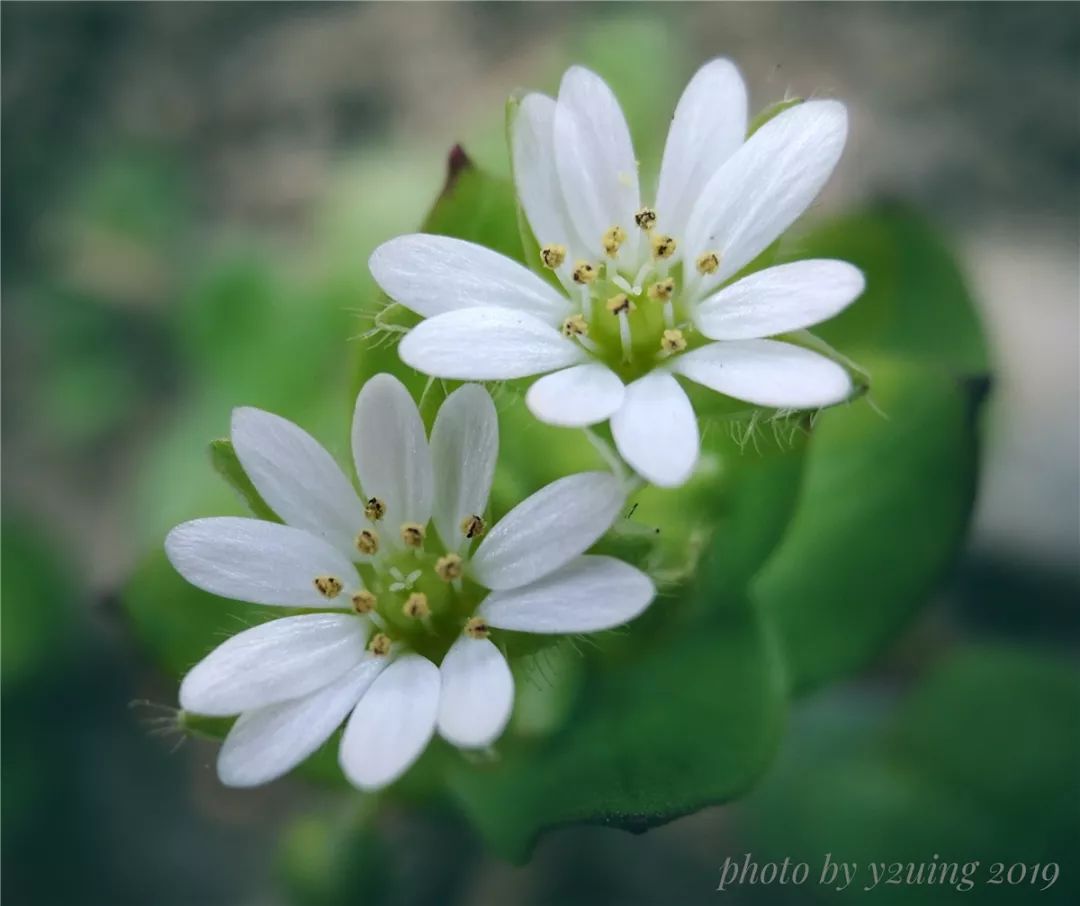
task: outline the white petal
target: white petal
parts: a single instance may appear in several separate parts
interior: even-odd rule
[[[851,381],[846,371],[839,365],[827,358],[804,348],[773,340],[762,339],[713,343],[677,358],[671,366],[688,378],[726,395],[760,405],[794,409],[811,409],[838,403],[851,395]]]
[[[435,474],[434,523],[447,550],[456,550],[465,539],[460,527],[463,520],[472,515],[482,515],[486,508],[497,459],[499,440],[497,412],[489,394],[482,386],[471,384],[459,388],[448,397],[439,409],[431,434],[431,451]]]
[[[653,371],[629,385],[623,405],[611,418],[612,434],[620,454],[646,480],[659,487],[675,487],[684,483],[691,475],[699,454],[699,434],[695,415],[686,394],[671,375],[662,371]]]
[[[368,261],[375,280],[391,298],[426,318],[468,307],[495,307],[527,312],[557,325],[570,309],[567,300],[544,280],[520,264],[507,257],[475,243],[449,237],[424,234],[412,234],[395,238],[379,246]]]
[[[554,481],[521,502],[494,525],[476,551],[470,563],[473,578],[485,587],[493,589],[515,588],[548,574],[591,547],[612,525],[625,501],[625,496],[616,478],[608,472],[588,472],[569,476]]]
[[[397,658],[378,677],[356,707],[345,729],[339,753],[341,767],[350,781],[362,790],[374,790],[390,784],[401,776],[421,754],[434,733],[439,703],[440,677],[438,668],[423,656],[409,653]]]
[[[386,514],[379,525],[385,529],[379,535],[393,544],[400,543],[399,529],[404,522],[411,522],[426,526],[431,516],[433,492],[433,473],[431,457],[423,423],[416,405],[408,391],[398,379],[382,372],[368,380],[357,397],[352,428],[352,447],[356,468],[365,496],[378,498],[386,505]]]
[[[639,231],[634,228],[633,216],[640,206],[639,186],[636,160],[628,127],[615,96],[600,77],[586,69],[576,66],[567,70],[562,79],[554,119],[555,161],[566,205],[579,236],[594,257],[602,255],[601,240],[604,232],[614,225],[621,225],[628,234],[621,253],[634,260]]]
[[[584,633],[608,629],[630,621],[644,611],[655,596],[655,586],[645,573],[615,558],[604,556],[583,556],[573,561],[564,568],[528,586],[491,593],[476,611],[491,627],[534,633]]]
[[[694,203],[714,173],[743,143],[747,130],[747,92],[739,71],[730,60],[716,59],[702,66],[688,84],[679,101],[668,133],[660,174],[656,202],[659,230],[682,237]]]
[[[313,693],[300,699],[245,712],[231,728],[220,751],[217,764],[218,775],[224,784],[234,787],[250,787],[269,782],[285,774],[315,751],[343,721],[387,662],[387,658],[368,655],[348,673]]]
[[[302,529],[254,519],[231,517],[214,517],[191,521],[174,528],[166,538],[165,549],[170,562],[188,582],[210,593],[245,602],[298,607],[346,607],[350,591],[363,587],[354,566],[338,549]],[[322,575],[335,577],[344,584],[342,593],[332,600],[326,598],[315,587],[314,580]]]
[[[593,362],[574,366],[540,378],[532,384],[526,395],[526,404],[535,417],[547,423],[567,427],[583,427],[604,421],[621,406],[624,395],[624,386],[620,378],[606,366],[600,363]]]
[[[695,204],[687,230],[687,245],[691,258],[706,250],[720,253],[720,268],[709,280],[713,283],[729,278],[759,254],[804,212],[826,183],[842,153],[847,133],[847,114],[843,105],[831,99],[806,102],[783,112],[759,129],[712,177]]]
[[[308,434],[290,421],[259,409],[244,407],[232,411],[231,439],[241,464],[261,496],[284,522],[323,538],[343,551],[353,553],[355,536],[365,523],[363,507],[351,484],[328,452]]]
[[[512,710],[514,687],[511,671],[501,652],[489,639],[475,639],[462,635],[447,652],[440,667],[441,687],[438,717],[438,731],[445,739],[461,748],[485,748],[494,742],[503,732]]]
[[[364,655],[370,621],[352,614],[320,613],[295,616],[270,621],[239,633],[216,648],[186,675],[180,687],[179,700],[184,709],[200,714],[226,716],[307,695],[339,677],[360,662]]]
[[[866,286],[861,271],[846,262],[833,260],[804,260],[769,268],[752,274],[728,286],[701,302],[693,313],[694,322],[705,335],[716,340],[739,340],[766,337],[811,326],[833,317],[855,300]]]
[[[554,130],[555,101],[543,94],[531,93],[522,100],[512,125],[513,174],[517,193],[533,233],[540,245],[561,244],[567,248],[571,262],[584,256],[584,251],[569,216],[563,197],[555,165]]]
[[[465,380],[493,380],[519,378],[549,371],[587,360],[588,356],[581,346],[562,335],[558,330],[530,315],[494,308],[478,308],[447,313],[421,322],[408,333],[399,345],[399,355],[405,363],[422,372],[437,377]]]

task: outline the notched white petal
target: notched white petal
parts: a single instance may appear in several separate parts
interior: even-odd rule
[[[624,396],[624,386],[620,378],[606,365],[592,362],[575,366],[541,377],[531,385],[526,395],[526,404],[535,417],[546,423],[566,427],[582,427],[605,421],[620,407]]]
[[[447,652],[440,667],[441,683],[438,729],[441,736],[460,748],[484,748],[492,744],[502,733],[511,714],[514,692],[513,680],[509,666],[499,649],[488,638],[477,638],[463,634]]]
[[[703,301],[693,313],[694,322],[704,335],[716,340],[737,340],[763,338],[812,326],[833,317],[853,302],[865,289],[865,281],[859,269],[845,262],[836,260],[803,260],[758,271],[726,287]]]
[[[404,362],[419,371],[437,377],[464,380],[498,380],[524,377],[561,368],[587,360],[588,355],[579,344],[563,336],[558,329],[531,315],[494,308],[475,308],[445,314],[423,321],[407,334],[399,345],[399,355]]]
[[[425,234],[411,234],[393,239],[379,246],[368,261],[377,282],[391,298],[426,318],[452,311],[476,307],[494,307],[528,312],[556,325],[570,309],[566,299],[541,278],[514,260],[478,244],[450,237]]]
[[[560,567],[592,546],[614,523],[625,501],[625,496],[619,482],[611,473],[589,472],[568,476],[551,483],[533,494],[509,512],[492,527],[476,551],[471,562],[471,575],[480,584],[493,589],[511,588],[528,583]]]
[[[644,611],[655,597],[655,586],[645,573],[617,559],[606,556],[582,556],[561,569],[527,586],[491,593],[478,609],[478,615],[494,628],[544,634],[583,633],[610,629],[630,621]]]
[[[653,371],[628,386],[623,405],[611,418],[612,434],[620,454],[639,474],[651,483],[661,487],[674,487],[685,483],[693,472],[699,453],[699,434],[696,418],[686,394],[671,375],[662,371]],[[679,361],[681,357],[677,356],[670,361]]]
[[[350,559],[326,541],[298,528],[254,519],[234,517],[210,517],[185,523],[173,529],[166,538],[165,549],[170,562],[188,582],[210,593],[246,602],[297,607],[347,607],[349,594],[363,585]],[[329,599],[316,585],[316,580],[329,577],[341,582],[341,594]]]
[[[408,391],[396,377],[383,373],[370,378],[357,396],[352,429],[352,442],[355,465],[365,495],[379,500],[385,507],[384,524],[398,526],[406,522],[424,525],[430,520],[433,495],[433,469],[425,429],[416,405]],[[396,535],[391,531],[383,534],[393,543]]]
[[[305,697],[245,712],[231,728],[219,753],[217,767],[219,777],[226,786],[251,787],[267,783],[285,774],[313,753],[339,726],[386,663],[386,659],[369,655],[348,673]]]
[[[466,385],[452,392],[439,409],[431,434],[431,451],[435,475],[434,520],[441,539],[448,550],[456,549],[465,538],[460,525],[468,517],[485,513],[497,459],[499,442],[497,413],[489,393],[480,385]]]
[[[684,376],[726,395],[759,405],[790,409],[811,409],[839,403],[850,396],[852,389],[850,377],[844,368],[822,355],[788,343],[764,339],[713,343],[678,358],[673,365]]]
[[[397,658],[380,674],[356,707],[346,727],[339,752],[339,760],[346,777],[361,790],[379,789],[397,780],[418,758],[434,734],[439,705],[440,679],[439,669],[427,659],[417,654],[408,653]]]
[[[214,716],[227,716],[309,694],[347,672],[363,659],[369,626],[368,621],[353,614],[321,613],[300,615],[274,620],[243,631],[225,641],[189,671],[181,684],[179,695],[181,707],[195,713]]]

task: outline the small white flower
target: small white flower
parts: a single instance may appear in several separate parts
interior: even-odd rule
[[[725,285],[788,228],[816,197],[840,157],[848,131],[845,107],[834,100],[812,100],[785,110],[747,139],[747,100],[743,81],[730,61],[716,60],[701,68],[686,88],[671,122],[653,207],[642,204],[635,156],[622,111],[608,86],[594,73],[576,66],[564,74],[557,101],[538,93],[524,97],[511,128],[516,188],[546,266],[554,270],[563,292],[519,264],[481,246],[451,238],[417,234],[397,238],[376,249],[369,264],[387,295],[425,318],[400,344],[401,359],[421,371],[439,377],[478,380],[518,378],[553,372],[532,384],[525,401],[536,417],[559,426],[586,426],[610,419],[614,440],[623,458],[642,476],[659,486],[678,486],[690,476],[699,454],[699,431],[690,403],[675,374],[724,394],[764,406],[803,409],[835,404],[851,394],[851,382],[843,367],[799,346],[766,338],[812,326],[837,314],[860,294],[865,284],[859,270],[840,260],[807,260],[770,268]]]
[[[416,405],[400,381],[384,373],[371,379],[357,397],[351,443],[363,495],[359,496],[327,451],[292,422],[254,408],[235,409],[231,435],[238,457],[258,492],[286,524],[232,517],[200,519],[176,527],[165,540],[168,558],[187,581],[211,593],[247,602],[317,610],[258,625],[229,639],[188,672],[180,688],[180,705],[191,712],[217,716],[240,715],[219,753],[218,774],[227,785],[252,787],[283,775],[314,751],[348,717],[338,756],[346,776],[361,789],[376,789],[394,781],[416,760],[436,731],[459,748],[485,748],[501,735],[512,709],[513,683],[507,660],[489,636],[500,629],[539,633],[582,633],[607,629],[631,620],[647,607],[656,592],[648,576],[612,557],[583,555],[617,519],[625,497],[614,475],[599,472],[570,475],[539,490],[486,531],[484,518],[498,451],[498,420],[489,394],[477,385],[466,385],[449,396],[438,412],[429,443]]]

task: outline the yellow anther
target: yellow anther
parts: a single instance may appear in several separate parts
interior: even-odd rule
[[[573,271],[572,278],[574,282],[583,285],[588,285],[593,283],[597,277],[597,270],[594,265],[586,261],[577,262]]]
[[[672,297],[675,287],[675,281],[671,277],[657,281],[649,287],[647,294],[650,299],[660,302],[666,302]]]
[[[463,560],[459,555],[451,553],[441,557],[437,561],[435,565],[435,571],[439,578],[448,582],[455,580],[461,577],[463,570]]]
[[[667,353],[672,354],[681,352],[685,350],[687,346],[687,342],[681,330],[677,329],[668,329],[663,332],[660,346],[662,350]]]
[[[568,317],[564,320],[561,326],[561,331],[565,337],[583,336],[588,333],[588,323],[582,314],[576,314]]]
[[[402,613],[406,616],[413,619],[425,619],[429,617],[431,612],[427,597],[423,592],[415,592],[409,595],[402,608]]]
[[[699,273],[706,275],[712,274],[716,272],[719,266],[720,259],[718,254],[714,252],[706,252],[698,257],[696,263],[696,267]]]
[[[392,643],[391,639],[385,633],[375,633],[369,641],[367,648],[371,653],[377,656],[386,656],[390,651]]]
[[[635,223],[641,230],[648,231],[655,227],[657,220],[657,215],[654,209],[647,207],[642,207],[634,216]]]
[[[361,615],[369,613],[375,610],[377,605],[377,599],[375,595],[367,590],[361,590],[354,594],[351,599],[353,609],[356,613]]]
[[[622,245],[626,240],[627,236],[625,230],[617,224],[606,230],[602,237],[602,246],[608,257],[615,258]]]
[[[472,539],[483,536],[486,531],[486,524],[483,518],[478,515],[470,515],[463,520],[460,527],[463,533],[467,539]]]
[[[490,635],[490,628],[482,618],[473,616],[467,621],[464,627],[464,634],[473,639],[487,639]]]
[[[625,293],[620,293],[608,299],[606,303],[606,307],[609,312],[616,315],[633,311],[636,307]]]
[[[565,246],[558,244],[553,244],[542,247],[540,254],[541,260],[544,266],[550,269],[555,269],[561,266],[566,259],[567,251]]]
[[[374,531],[365,529],[358,534],[355,541],[356,548],[361,554],[368,555],[373,555],[377,553],[379,548],[379,541],[378,534]]]
[[[379,521],[384,517],[386,510],[385,503],[377,497],[372,497],[367,500],[364,510],[366,517],[372,521]]]
[[[661,260],[669,258],[673,255],[676,249],[676,242],[673,237],[663,234],[656,234],[651,237],[652,252],[654,257]]]
[[[405,523],[401,526],[400,533],[403,542],[407,547],[416,548],[422,547],[426,536],[426,532],[425,527],[417,523]]]
[[[337,597],[341,592],[343,588],[342,582],[336,577],[327,575],[317,576],[313,581],[315,587],[320,594],[329,599]]]

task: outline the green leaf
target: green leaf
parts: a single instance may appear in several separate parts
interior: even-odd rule
[[[835,860],[857,861],[860,868],[851,890],[840,892],[812,882],[800,891],[808,902],[828,903],[858,899],[871,881],[869,862],[980,863],[973,876],[976,885],[965,894],[980,903],[1073,903],[1080,894],[1080,882],[1069,869],[1080,825],[1076,804],[1080,789],[1076,766],[1080,759],[1080,677],[1072,666],[1020,650],[973,648],[955,653],[928,676],[894,715],[881,726],[882,702],[876,698],[867,706],[849,698],[818,703],[797,721],[776,771],[744,806],[743,822],[757,860],[809,861],[813,880],[827,850]],[[965,895],[952,884],[927,884],[880,886],[869,892],[877,902],[935,906],[955,903]],[[1011,864],[1060,863],[1058,882],[1045,891],[1040,884],[988,884],[991,862]],[[738,888],[752,902],[773,902],[768,889]]]
[[[975,414],[982,388],[944,373],[894,361],[870,361],[873,397],[822,412],[816,423],[799,503],[784,539],[754,582],[755,593],[777,625],[794,690],[827,681],[861,666],[886,644],[926,599],[961,546],[975,493],[977,439]]]
[[[899,204],[880,204],[865,211],[824,224],[784,249],[786,258],[840,258],[862,268],[868,285],[863,295],[841,315],[813,329],[816,335],[861,364],[864,358],[883,355],[944,367],[964,375],[983,375],[990,369],[989,356],[976,309],[963,277],[948,247],[925,219]]]
[[[522,860],[541,831],[572,822],[599,823],[638,832],[709,805],[729,800],[743,792],[768,764],[778,739],[784,711],[784,697],[775,650],[752,607],[723,608],[669,636],[655,638],[645,653],[608,661],[589,678],[577,704],[562,731],[540,742],[519,742],[515,751],[508,740],[502,761],[486,769],[462,764],[449,772],[449,787],[490,846],[509,859]],[[661,600],[654,607],[663,608],[672,602]],[[710,594],[710,576],[702,586]]]
[[[518,261],[524,262],[524,253],[518,229],[516,196],[512,185],[509,181],[487,174],[476,167],[459,145],[450,152],[446,184],[421,227],[422,232],[451,236],[480,244]]]
[[[256,518],[272,521],[281,521],[261,496],[244,469],[238,458],[234,447],[229,439],[218,439],[210,442],[210,456],[214,468],[237,492]]]

